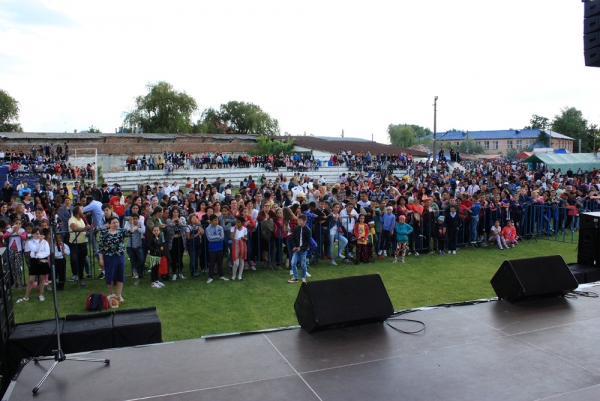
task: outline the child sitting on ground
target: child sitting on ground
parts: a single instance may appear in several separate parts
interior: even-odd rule
[[[505,241],[505,245],[510,244],[512,248],[513,247],[517,244],[517,235],[516,230],[513,224],[512,220],[507,220],[506,225],[502,230],[502,234]]]
[[[491,228],[490,233],[489,241],[492,242],[496,242],[500,250],[503,250],[503,244],[507,249],[508,247],[504,239],[504,237],[502,233],[502,229],[500,226],[500,221],[496,220],[493,227]]]

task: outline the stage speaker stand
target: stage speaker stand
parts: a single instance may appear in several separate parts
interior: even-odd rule
[[[11,273],[8,261],[8,254],[7,249],[5,246],[4,248],[0,248],[0,276],[3,277]]]
[[[574,290],[579,286],[577,281],[562,257],[558,255],[538,257],[514,260],[506,260],[499,269],[491,280],[491,284],[499,299],[504,299],[510,302],[515,302],[530,299],[564,295]]]
[[[63,350],[66,354],[114,348],[113,333],[113,311],[107,312],[100,312],[92,314],[68,315],[66,316],[61,338],[63,346]]]
[[[17,325],[14,331],[10,334],[8,342],[9,371],[15,372],[20,363],[23,358],[29,358],[38,356],[51,355],[53,350],[57,348],[57,342],[55,334],[56,326],[55,319],[46,320],[23,323]],[[60,319],[61,332],[64,324],[64,319]]]
[[[394,311],[393,307],[380,275],[376,274],[308,282],[301,285],[294,307],[300,326],[310,333],[349,326],[385,321]]]
[[[152,307],[137,309],[130,309],[115,311],[113,323],[114,347],[123,347],[162,343],[162,336],[161,323],[156,311],[156,307]]]
[[[584,51],[585,65],[592,67],[600,67],[600,1],[597,0],[593,1],[585,1],[584,20]]]

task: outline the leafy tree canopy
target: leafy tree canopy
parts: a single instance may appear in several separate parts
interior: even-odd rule
[[[268,136],[264,135],[257,138],[257,145],[256,149],[250,150],[250,153],[256,155],[267,155],[274,154],[272,155],[290,154],[293,149],[294,145],[294,140],[291,138],[287,140],[278,140],[270,139]]]
[[[88,133],[101,133],[101,130],[97,128],[93,125],[91,125],[88,129]]]
[[[533,114],[531,119],[530,120],[530,124],[532,125],[524,127],[524,129],[545,129],[551,126],[551,123],[549,119],[545,117],[534,114]]]
[[[174,90],[172,85],[163,81],[156,83],[150,83],[146,86],[149,92],[144,96],[138,96],[135,100],[135,109],[129,112],[124,114],[124,122],[131,127],[136,126],[141,127],[142,132],[149,133],[188,133],[192,132],[192,115],[198,108],[195,99],[185,93]]]
[[[19,106],[19,102],[8,94],[9,93],[1,89],[0,90],[0,132],[22,132],[23,130],[18,121],[20,109]]]
[[[390,141],[393,146],[404,147],[408,147],[412,146],[416,143],[416,139],[415,134],[413,128],[409,125],[404,124],[402,125],[396,125],[390,124],[388,127],[388,134]]]
[[[209,107],[203,111],[201,118],[194,127],[194,132],[209,133],[213,134],[220,133],[239,134],[244,135],[249,134],[261,136],[265,135],[270,136],[279,135],[280,131],[278,120],[271,118],[269,114],[264,111],[257,105],[251,103],[236,101],[232,101],[221,105],[219,111]]]
[[[458,148],[459,152],[463,154],[483,154],[484,150],[482,146],[481,145],[477,145],[475,141],[471,138],[464,140],[460,142],[460,144]]]

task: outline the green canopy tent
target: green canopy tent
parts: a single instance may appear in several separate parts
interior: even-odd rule
[[[549,169],[560,169],[564,172],[571,168],[572,171],[576,171],[580,168],[584,171],[591,171],[596,168],[600,168],[600,158],[593,153],[579,153],[575,154],[534,154],[521,162],[527,163],[545,163]]]

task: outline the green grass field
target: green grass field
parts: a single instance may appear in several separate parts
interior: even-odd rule
[[[128,277],[123,293],[125,301],[120,308],[136,308],[156,305],[162,324],[164,341],[191,339],[210,334],[245,331],[293,325],[297,324],[293,306],[300,284],[288,284],[289,273],[286,269],[279,271],[263,270],[255,271],[245,270],[243,282],[224,282],[218,279],[206,285],[206,275],[174,282],[168,281],[163,289],[150,289],[149,273],[138,285],[134,285],[134,280]],[[405,263],[391,263],[391,259],[378,260],[373,264],[356,266],[341,263],[332,267],[327,259],[308,269],[313,276],[307,280],[318,280],[374,273],[381,275],[396,310],[496,296],[489,281],[505,259],[516,259],[548,255],[561,254],[567,263],[576,261],[576,244],[542,240],[538,242],[522,243],[513,249],[501,251],[495,247],[476,249],[460,248],[456,255],[423,255],[419,258],[408,256]],[[19,322],[53,318],[53,306],[51,294],[46,293],[46,301],[42,303],[37,300],[37,290],[33,290],[29,302],[15,304],[15,318]],[[85,300],[90,289],[78,289],[75,283],[67,283],[66,290],[58,293],[60,316],[84,312]],[[96,285],[106,292],[106,286],[102,280],[89,280],[90,287]],[[23,296],[25,290],[15,290],[13,296],[15,300]]]

